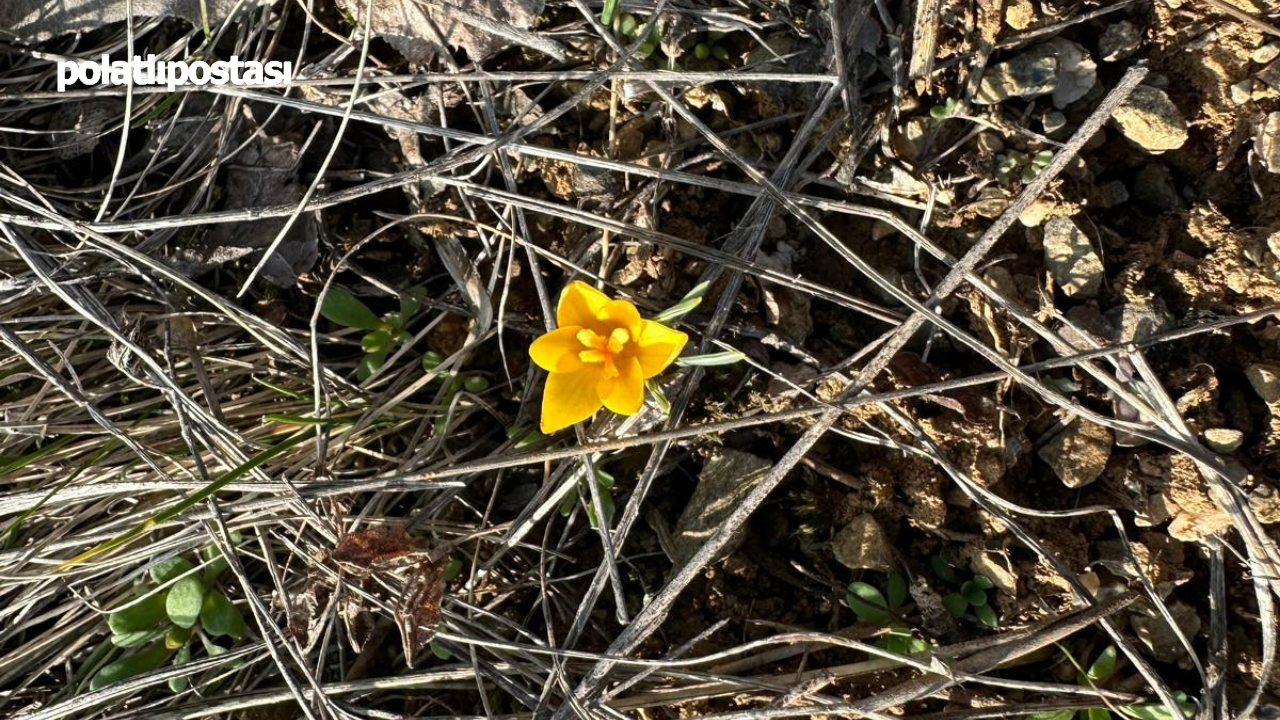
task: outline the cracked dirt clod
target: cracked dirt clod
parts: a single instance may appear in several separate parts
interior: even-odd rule
[[[1227,428],[1211,428],[1204,431],[1204,439],[1209,448],[1219,453],[1227,454],[1236,451],[1244,441],[1244,433],[1238,430]]]
[[[1114,440],[1111,430],[1078,417],[1071,425],[1051,439],[1040,450],[1038,454],[1053,470],[1067,487],[1076,488],[1091,484],[1101,475],[1108,461]]]
[[[1178,108],[1164,91],[1147,85],[1138,85],[1125,103],[1114,111],[1112,118],[1123,134],[1134,143],[1153,154],[1181,148],[1188,139],[1187,123]]]
[[[832,551],[837,561],[851,569],[868,569],[888,572],[894,570],[896,561],[892,547],[884,530],[871,515],[865,514],[857,517],[837,533],[832,542]]]
[[[1098,43],[1099,58],[1106,62],[1115,62],[1126,59],[1135,53],[1141,44],[1141,32],[1133,23],[1126,20],[1122,20],[1107,27],[1099,38]]]
[[[1047,267],[1055,281],[1068,296],[1086,298],[1096,296],[1100,289],[1104,273],[1103,263],[1093,248],[1088,238],[1069,217],[1055,217],[1045,223],[1044,238],[1044,251]]]

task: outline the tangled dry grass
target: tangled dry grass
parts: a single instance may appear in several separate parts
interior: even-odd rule
[[[916,164],[930,189],[920,197],[871,179],[921,86],[949,84],[965,105],[994,54],[1151,3],[1084,6],[996,42],[981,29],[1001,2],[971,4],[977,26],[958,53],[935,52],[940,24],[966,2],[619,3],[676,42],[678,32],[731,34],[741,64],[680,67],[640,51],[648,29],[627,36],[601,24],[599,3],[549,2],[535,28],[508,31],[513,47],[483,62],[445,53],[412,67],[372,31],[372,4],[284,3],[237,14],[206,31],[177,20],[139,19],[33,45],[15,41],[0,52],[0,400],[0,709],[25,718],[371,717],[701,717],[742,720],[822,715],[975,718],[1149,703],[1175,718],[1184,689],[1203,718],[1243,718],[1272,697],[1280,552],[1250,499],[1250,470],[1208,446],[1165,381],[1180,362],[1148,355],[1270,323],[1274,304],[1180,318],[1180,326],[1115,343],[993,280],[997,248],[1027,209],[1053,192],[1149,70],[1132,62],[1053,147],[1053,159],[996,212],[958,234],[939,198],[950,181]],[[704,628],[687,620],[690,587],[703,590],[780,487],[809,467],[829,481],[854,483],[822,445],[834,438],[893,456],[887,470],[924,460],[948,487],[935,492],[974,517],[952,529],[910,526],[931,539],[998,532],[1058,584],[1054,600],[1022,586],[1006,632],[953,635],[912,658],[885,652],[847,613],[829,575],[790,561],[806,593],[825,597],[828,623],[794,624],[737,610]],[[1087,521],[1131,547],[1135,507],[1110,495],[1041,506],[992,484],[917,405],[972,391],[995,409],[992,437],[1012,442],[1031,413],[1090,423],[1149,442],[1147,453],[1189,458],[1209,507],[1192,590],[1183,594],[1208,621],[1198,638],[1182,634],[1165,589],[1142,572],[1100,594],[1096,572],[1058,548],[1047,526]],[[742,349],[748,361],[732,368],[693,366],[663,378],[668,409],[652,403],[629,419],[602,414],[568,438],[537,437],[539,372],[524,357],[529,340],[552,326],[557,290],[573,277],[594,281],[656,313],[702,282],[711,287],[701,309],[681,321],[697,354]],[[139,602],[151,567],[175,555],[228,567],[217,582],[248,623],[242,641],[209,639],[189,659],[91,690],[92,674],[130,651],[111,644],[105,615]],[[288,87],[52,91],[56,60],[144,50],[175,59],[198,52],[295,59],[298,77]],[[745,437],[779,444],[760,478],[682,563],[663,555],[663,523],[651,515],[700,450]],[[411,296],[421,306],[380,368],[360,379],[360,333],[327,321],[320,310],[333,286],[349,287],[382,314]],[[1043,671],[1009,672],[1084,634],[1115,645],[1133,677],[1123,688],[1093,688]],[[415,569],[454,561],[431,649],[409,667],[394,634]],[[334,549],[371,528],[404,528],[420,564],[376,567],[357,583]],[[841,358],[778,329],[796,303],[856,328]],[[1136,603],[1170,622],[1188,669],[1172,670],[1125,622]],[[839,268],[806,273],[777,258],[779,237],[808,244]],[[871,227],[888,228],[913,261],[887,266]],[[1229,660],[1227,638],[1241,629],[1258,642],[1247,664]],[[1005,334],[972,327],[955,298],[970,298]],[[921,349],[934,374],[895,373],[894,359]],[[1101,392],[1087,399],[1061,382],[1064,372]],[[973,129],[1021,121],[994,111]],[[770,312],[743,311],[754,292]],[[593,481],[607,465],[617,486]],[[484,377],[467,390],[450,378]]]

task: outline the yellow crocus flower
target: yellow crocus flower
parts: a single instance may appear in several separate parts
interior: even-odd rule
[[[562,291],[557,310],[557,329],[538,337],[530,346],[530,356],[537,365],[550,373],[545,388],[541,418],[541,431],[550,434],[590,417],[602,407],[623,415],[635,414],[643,405],[646,379],[657,376],[675,360],[688,340],[687,334],[641,317],[635,306],[626,300],[614,300],[587,284],[575,280]]]

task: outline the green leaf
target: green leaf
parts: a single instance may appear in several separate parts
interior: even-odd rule
[[[477,375],[468,375],[463,382],[464,389],[470,393],[480,393],[489,387],[489,381],[484,377]]]
[[[191,647],[189,643],[181,646],[174,657],[172,664],[175,667],[179,667],[190,661]],[[189,683],[189,677],[183,676],[168,679],[168,684],[172,692],[181,692],[186,689]]]
[[[969,604],[975,607],[979,607],[987,605],[987,595],[985,591],[971,583],[965,583],[965,587],[962,588],[962,593]]]
[[[965,597],[959,593],[951,593],[943,597],[942,601],[944,606],[953,617],[960,618],[966,613],[969,604]]]
[[[1174,720],[1173,715],[1162,703],[1123,706],[1119,708],[1122,713],[1137,720]],[[1174,695],[1176,702],[1184,717],[1178,720],[1184,720],[1195,715],[1196,705],[1188,700],[1187,695],[1181,691],[1176,691]]]
[[[886,596],[889,609],[896,610],[904,604],[908,594],[908,587],[906,579],[901,573],[889,573],[886,583]]]
[[[156,669],[167,659],[169,652],[162,643],[157,643],[139,652],[125,657],[105,666],[95,674],[90,683],[90,690],[95,691],[107,686],[147,672]]]
[[[629,13],[624,13],[619,20],[619,32],[623,35],[629,37],[636,35],[640,26],[638,19],[633,15]],[[606,24],[612,20],[612,13],[610,13],[610,17]],[[614,4],[616,9],[617,4],[615,0]]]
[[[1118,660],[1117,651],[1114,645],[1108,645],[1100,654],[1087,671],[1087,679],[1093,683],[1101,683],[1113,676],[1117,668]]]
[[[611,489],[615,487],[616,481],[612,475],[599,467],[595,467],[595,472],[599,486],[605,489]]]
[[[448,660],[452,658],[451,652],[435,640],[432,640],[429,644],[430,650],[435,657],[441,660]]]
[[[983,590],[989,590],[994,587],[994,583],[985,575],[978,574],[974,576],[972,581],[974,585]]]
[[[161,629],[157,628],[151,630],[125,633],[123,634],[113,634],[110,639],[111,644],[121,648],[128,648],[141,646],[161,636],[165,631]]]
[[[941,580],[954,584],[959,584],[960,580],[955,568],[939,555],[933,555],[930,561],[934,574]]]
[[[434,351],[428,351],[423,354],[421,361],[423,369],[427,373],[434,371],[443,362],[444,357],[441,353]]]
[[[981,622],[988,627],[995,628],[999,627],[999,621],[993,608],[989,605],[983,605],[973,608],[974,613]]]
[[[372,376],[372,374],[382,367],[386,359],[386,353],[376,353],[372,354],[366,354],[361,360],[357,367],[357,379],[362,382]]]
[[[448,583],[458,577],[461,573],[463,569],[463,562],[457,558],[450,558],[442,574],[442,582]]]
[[[674,322],[695,309],[701,304],[702,299],[710,287],[710,283],[704,282],[694,287],[680,301],[653,317],[652,320],[665,325]],[[706,52],[710,54],[710,47]]]
[[[392,349],[393,345],[393,339],[390,332],[380,329],[368,333],[363,336],[361,342],[361,346],[365,353],[371,354],[386,353]]]
[[[203,584],[199,577],[189,576],[178,581],[169,591],[166,603],[166,613],[171,621],[176,625],[183,628],[189,628],[193,626],[200,615],[201,606],[205,593]]]
[[[645,379],[645,387],[661,411],[666,414],[670,413],[671,407],[670,403],[664,392],[660,383],[656,378]]]
[[[171,624],[165,634],[164,640],[166,648],[173,650],[180,648],[188,644],[193,631],[191,628],[182,628]]]
[[[602,24],[607,27],[611,26],[621,0],[605,0],[604,6],[600,18]]]
[[[168,582],[192,570],[194,566],[191,562],[179,556],[175,556],[161,561],[150,568],[149,572],[153,581],[158,585]]]
[[[1086,720],[1111,720],[1111,714],[1106,708],[1090,708],[1086,710]]]
[[[108,617],[108,625],[113,635],[121,635],[154,629],[165,618],[165,593],[153,593],[131,605],[111,613]]]
[[[325,295],[321,307],[321,315],[338,325],[370,331],[381,329],[382,324],[376,315],[361,301],[342,287],[332,285]]]
[[[402,321],[406,323],[422,308],[425,292],[424,288],[416,287],[401,293],[400,298],[399,316]]]
[[[855,581],[850,583],[847,590],[846,603],[859,619],[868,622],[879,624],[887,623],[891,618],[885,610],[888,606],[885,598],[879,589],[867,583]]]
[[[560,504],[559,511],[562,516],[567,517],[571,514],[578,500],[578,492],[576,487],[566,493]]]
[[[245,631],[245,622],[239,609],[224,595],[217,590],[209,592],[204,598],[200,611],[200,618],[202,626],[205,630],[214,635],[225,635],[237,640],[243,638]]]
[[[730,365],[745,359],[745,354],[737,350],[731,350],[722,352],[680,357],[674,363],[681,367],[692,367],[699,366],[704,367]]]

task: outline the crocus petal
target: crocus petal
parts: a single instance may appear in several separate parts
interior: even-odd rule
[[[615,328],[622,328],[627,330],[629,336],[633,337],[639,334],[641,329],[641,318],[637,309],[632,303],[624,300],[609,300],[597,313],[597,318],[605,324],[611,330]]]
[[[601,376],[599,366],[591,365],[582,365],[578,371],[569,373],[553,373],[548,376],[542,404],[541,429],[544,434],[551,434],[590,417],[602,406],[598,391]]]
[[[688,340],[688,336],[684,333],[650,320],[642,320],[639,337],[635,341],[633,354],[639,361],[645,379],[651,378],[662,372],[678,357]]]
[[[599,382],[598,395],[605,407],[618,414],[627,415],[635,414],[642,407],[644,399],[644,380],[639,362],[636,358],[616,357],[615,366],[619,374],[615,377]]]
[[[529,348],[530,357],[541,368],[553,373],[575,372],[582,366],[579,354],[584,348],[576,337],[581,328],[576,326],[562,327],[538,337]]]
[[[602,329],[596,315],[610,302],[606,295],[587,284],[580,281],[574,281],[563,289],[557,308],[557,325],[561,327],[574,326],[585,327],[597,331]]]

